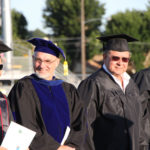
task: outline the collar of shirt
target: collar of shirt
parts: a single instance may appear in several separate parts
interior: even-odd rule
[[[103,64],[103,69],[109,74],[110,74],[115,81],[120,87],[123,91],[124,93],[125,91],[125,90],[128,84],[131,77],[129,76],[127,72],[124,72],[121,76],[123,80],[123,86],[125,87],[122,87],[122,85],[120,81],[121,80],[118,80],[115,76],[111,74],[109,70],[107,68],[105,64]]]

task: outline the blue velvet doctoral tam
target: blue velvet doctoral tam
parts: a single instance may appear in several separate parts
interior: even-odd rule
[[[62,86],[62,80],[51,80],[53,81],[41,80],[32,78],[31,80],[34,87],[39,98],[41,106],[42,115],[47,131],[57,142],[61,143],[62,140],[64,136],[66,128],[67,126],[71,127],[70,126],[69,105],[68,104],[67,99]]]

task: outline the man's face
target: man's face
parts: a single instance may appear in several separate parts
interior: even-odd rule
[[[33,65],[35,73],[41,78],[48,80],[51,80],[54,74],[55,70],[59,63],[59,58],[58,58],[55,56],[47,53],[39,52],[35,52],[34,56],[33,57]]]
[[[130,56],[130,53],[128,51],[122,52],[114,51],[112,50],[110,51],[106,54],[103,55],[104,58],[104,62],[107,68],[113,75],[117,77],[122,75],[125,71],[126,72],[127,69]]]

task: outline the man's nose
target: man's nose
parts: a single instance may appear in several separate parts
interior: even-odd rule
[[[41,68],[45,66],[45,62],[43,61],[41,61],[39,65],[40,65]]]
[[[117,61],[117,65],[118,63],[119,65],[123,62],[122,59],[120,59]]]

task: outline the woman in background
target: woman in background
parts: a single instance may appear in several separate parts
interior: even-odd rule
[[[9,105],[9,103],[6,96],[0,91],[0,144],[1,144],[4,137],[9,126],[11,120],[13,120],[13,119]],[[11,48],[10,48],[1,41],[0,42],[0,54],[5,53],[3,52],[11,51]],[[0,77],[2,74],[3,65],[2,62],[2,58],[0,55]],[[7,149],[0,146],[0,150],[7,150]]]

